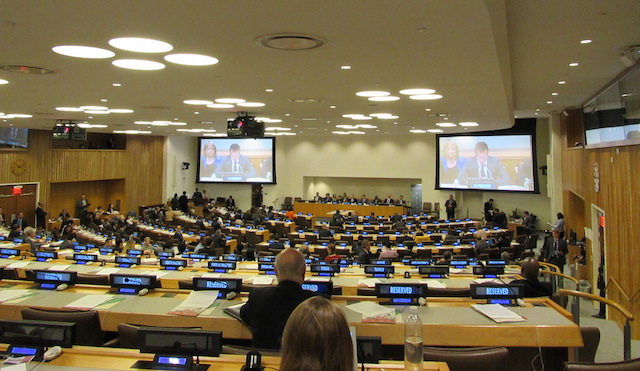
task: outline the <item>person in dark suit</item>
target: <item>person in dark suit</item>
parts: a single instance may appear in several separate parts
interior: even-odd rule
[[[173,236],[172,237],[173,239],[178,241],[180,242],[184,242],[184,238],[182,234],[182,227],[181,225],[177,225],[176,228],[176,230]]]
[[[545,262],[556,265],[560,269],[560,273],[563,273],[564,267],[566,263],[566,254],[568,253],[568,249],[566,241],[560,238],[560,233],[557,229],[553,229],[551,237],[547,237],[540,251],[540,256],[543,260]]]
[[[326,239],[334,237],[330,229],[325,225],[322,228],[318,233],[318,237],[322,239]]]
[[[188,203],[188,196],[186,195],[186,191],[183,191],[182,195],[178,198],[180,209],[183,211],[181,212],[187,213],[189,212]]]
[[[81,199],[77,201],[76,206],[76,217],[80,218],[82,220],[87,212],[87,208],[91,205],[84,194],[81,197]]]
[[[24,215],[21,211],[12,222],[11,225],[11,227],[18,225],[21,229],[23,231],[29,225],[24,217]]]
[[[539,272],[539,264],[535,259],[530,258],[521,263],[521,275],[524,279],[512,281],[510,284],[522,284],[524,287],[524,297],[542,297],[544,296],[549,297],[552,295],[552,285],[548,282],[540,282],[538,278]]]
[[[360,265],[370,264],[371,263],[372,255],[370,251],[371,248],[369,240],[364,240],[361,245],[360,247],[360,251],[358,254],[358,261]]]
[[[505,213],[500,211],[499,209],[495,209],[493,214],[492,221],[492,225],[493,227],[497,227],[505,229],[507,228],[507,218]]]
[[[279,282],[277,286],[255,288],[250,291],[248,301],[240,310],[241,319],[251,327],[253,335],[252,346],[257,348],[274,349],[280,349],[283,331],[288,318],[296,307],[305,300],[316,295],[312,292],[301,289],[301,285],[304,281],[306,267],[304,256],[298,251],[294,249],[286,249],[277,255],[275,265],[276,276]]]
[[[493,210],[493,204],[494,200],[493,199],[489,199],[488,201],[484,203],[484,212],[485,220],[487,223],[491,223],[492,222]]]
[[[455,219],[455,210],[457,206],[457,203],[454,198],[452,194],[450,194],[448,199],[445,203],[445,207],[447,215],[447,220],[451,220]]]
[[[256,177],[256,170],[248,157],[241,155],[241,151],[240,146],[236,143],[232,143],[229,149],[229,155],[223,159],[220,165],[216,170],[216,176],[222,178],[225,173],[241,174],[249,178]]]
[[[459,175],[460,183],[466,185],[468,179],[480,179],[495,180],[498,185],[507,185],[512,184],[511,178],[506,169],[499,158],[491,156],[489,156],[489,149],[486,142],[481,141],[475,144],[475,156],[468,161],[467,161],[463,170]]]
[[[234,198],[233,200],[233,196],[230,195],[228,199],[226,201],[226,208],[229,209],[235,208],[236,204]]]
[[[531,234],[535,233],[536,227],[536,221],[537,217],[535,215],[531,214],[527,211],[523,211],[524,217],[523,224],[527,234]]]
[[[40,202],[38,202],[37,207],[35,211],[36,217],[36,227],[40,229],[46,229],[46,217],[47,213],[44,209],[44,204]]]

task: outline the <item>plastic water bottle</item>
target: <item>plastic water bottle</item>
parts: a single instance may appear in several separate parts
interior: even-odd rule
[[[405,322],[405,334],[404,357],[404,370],[423,370],[423,327],[422,322],[418,314],[418,307],[412,305],[409,310],[409,315]]]

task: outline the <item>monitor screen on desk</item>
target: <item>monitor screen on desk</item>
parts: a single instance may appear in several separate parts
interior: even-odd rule
[[[199,137],[198,144],[196,182],[201,183],[251,183],[276,184],[275,138],[213,138]]]

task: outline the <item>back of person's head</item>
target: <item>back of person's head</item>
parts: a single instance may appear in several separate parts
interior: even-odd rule
[[[34,237],[36,232],[34,228],[32,227],[26,227],[24,230],[24,234],[29,237]]]
[[[327,250],[329,255],[331,255],[335,254],[335,245],[331,243],[327,245]]]
[[[278,281],[288,280],[300,283],[304,282],[304,276],[306,268],[305,263],[305,259],[302,253],[294,249],[286,248],[276,256],[275,266],[276,274]]]
[[[533,279],[534,277],[536,280],[539,274],[539,268],[540,270],[539,264],[536,260],[532,258],[528,258],[528,259],[522,262],[521,265],[521,275],[526,279]]]
[[[362,243],[361,248],[363,249],[367,248],[365,249],[370,249],[371,245],[370,246],[370,241],[367,239],[363,240]]]
[[[480,240],[487,240],[487,233],[484,229],[480,229],[476,231],[476,238]]]
[[[451,260],[453,255],[451,251],[445,251],[443,255],[444,260]]]
[[[354,354],[347,320],[342,311],[330,301],[319,296],[315,296],[304,301],[293,311],[286,324],[283,335],[283,344],[282,360],[280,366],[280,371],[302,370],[309,371],[353,371],[353,364]]]
[[[557,218],[559,219],[563,219],[564,217],[565,216],[561,213],[557,213]]]

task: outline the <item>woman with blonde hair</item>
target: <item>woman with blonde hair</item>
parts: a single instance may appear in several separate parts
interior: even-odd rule
[[[283,335],[282,348],[282,358],[279,371],[286,371],[302,370],[307,371],[352,371],[354,367],[354,358],[352,342],[346,317],[338,307],[330,301],[319,296],[315,296],[304,301],[293,311],[286,324]]]

